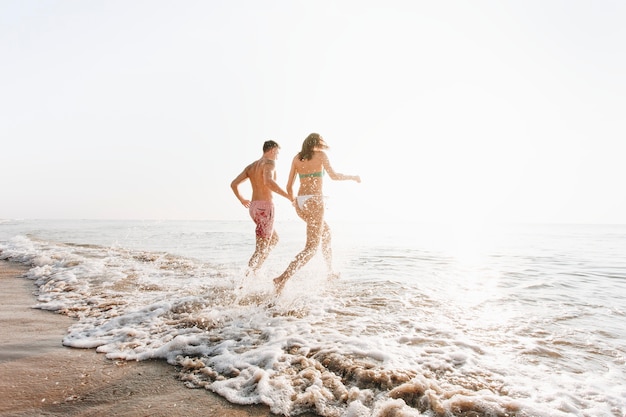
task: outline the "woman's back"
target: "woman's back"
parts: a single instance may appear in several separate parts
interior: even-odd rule
[[[300,182],[299,195],[309,195],[322,194],[322,180],[325,170],[326,155],[321,151],[314,151],[310,160],[300,158],[300,154],[296,155],[293,161],[293,166]]]

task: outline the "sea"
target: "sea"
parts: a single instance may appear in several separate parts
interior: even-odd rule
[[[36,289],[32,306],[75,318],[61,343],[75,349],[94,349],[110,359],[129,361],[162,360],[174,366],[183,385],[210,390],[236,404],[266,404],[276,415],[293,416],[309,413],[330,417],[409,416],[626,417],[626,225],[492,225],[472,226],[391,222],[333,222],[333,266],[340,276],[330,280],[320,252],[288,281],[283,292],[276,296],[272,282],[304,246],[305,226],[299,221],[276,222],[280,242],[257,274],[247,274],[246,264],[254,249],[254,226],[251,221],[0,220],[0,258],[30,266],[23,279],[32,280]]]

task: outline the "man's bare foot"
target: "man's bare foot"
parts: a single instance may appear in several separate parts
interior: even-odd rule
[[[282,291],[286,283],[287,279],[285,279],[281,277],[278,277],[273,280],[273,281],[275,288],[276,294],[279,295]]]
[[[332,280],[339,279],[340,277],[340,273],[332,271],[328,273],[327,278],[328,280]]]

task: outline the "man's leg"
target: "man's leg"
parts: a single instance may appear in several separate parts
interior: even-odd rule
[[[278,244],[279,238],[275,230],[272,234],[271,238],[267,238],[257,237],[256,242],[256,246],[255,251],[251,258],[249,262],[249,266],[252,271],[255,272],[260,269],[263,264],[271,252],[273,248]]]

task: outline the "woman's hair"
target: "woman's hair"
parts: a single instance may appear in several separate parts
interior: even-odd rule
[[[328,145],[324,141],[320,134],[316,133],[312,133],[307,136],[303,143],[301,151],[299,153],[299,160],[308,160],[312,159],[313,153],[315,148],[322,149],[328,149]]]

